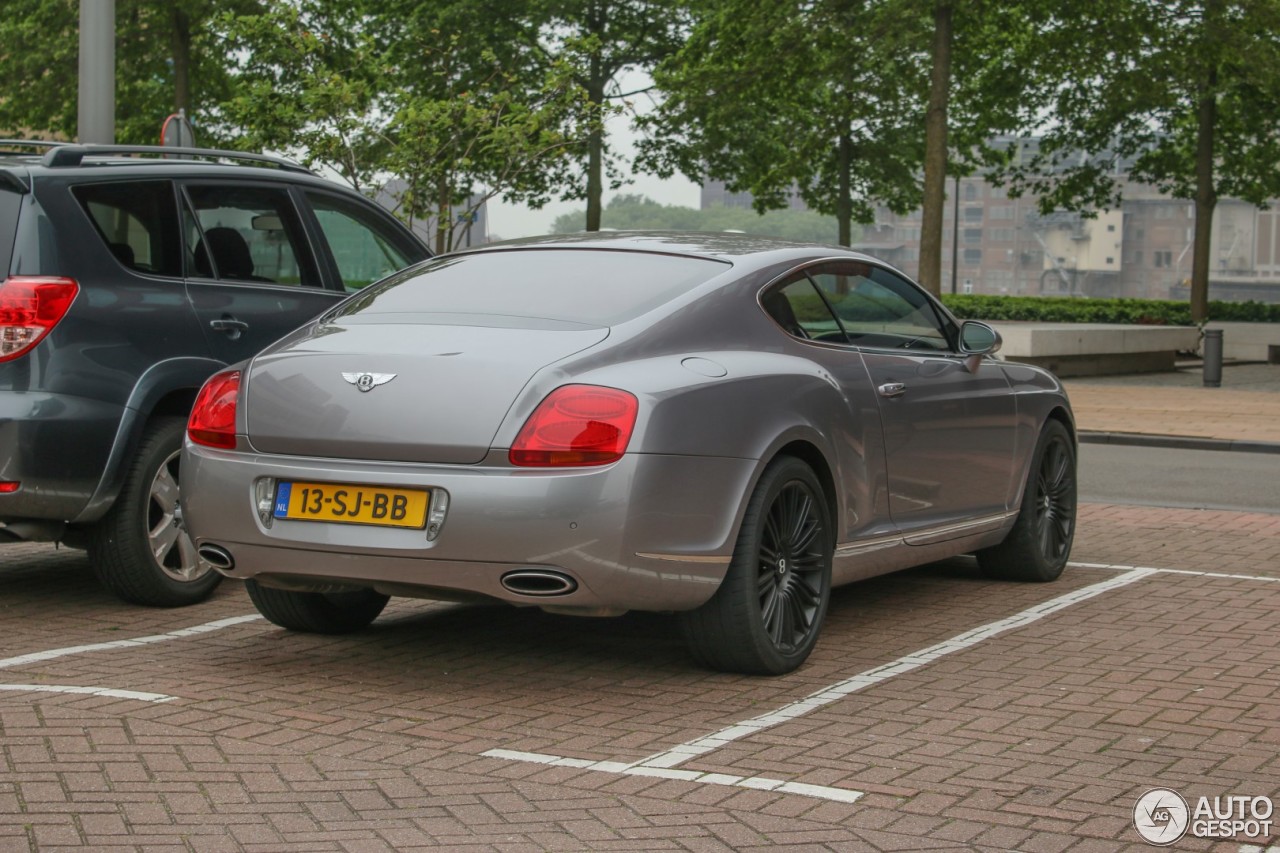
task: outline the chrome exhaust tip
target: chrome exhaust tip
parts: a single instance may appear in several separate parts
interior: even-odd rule
[[[572,577],[557,571],[538,569],[518,569],[504,574],[501,579],[502,586],[511,592],[527,596],[545,597],[565,595],[576,591],[578,584]]]
[[[203,544],[197,550],[199,557],[219,571],[232,571],[235,567],[235,561],[230,552],[221,546],[210,544]]]

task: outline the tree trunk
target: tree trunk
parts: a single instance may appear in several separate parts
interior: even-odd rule
[[[600,231],[602,216],[604,134],[602,126],[596,125],[589,133],[587,142],[588,148],[587,197],[586,231]],[[595,106],[603,105],[605,81],[598,79],[600,74],[598,57],[593,56],[591,66],[591,77],[587,88],[589,102]]]
[[[919,272],[920,283],[933,294],[939,295],[941,290],[942,233],[947,159],[947,114],[951,67],[951,54],[953,27],[951,0],[937,0],[934,7],[935,26],[930,91],[925,120],[925,150],[922,225]]]
[[[852,140],[846,132],[839,137],[838,154],[838,196],[836,206],[836,215],[838,223],[838,241],[840,246],[849,247],[852,241],[851,228],[852,213],[851,182]]]
[[[175,4],[172,10],[171,23],[171,46],[174,74],[174,101],[175,111],[185,111],[189,118],[192,111],[190,83],[191,59],[191,44],[192,36],[190,19],[186,12]]]
[[[436,253],[439,254],[451,250],[452,222],[452,209],[450,188],[447,178],[442,176],[437,182],[436,191],[437,200],[436,229]]]
[[[1217,198],[1214,179],[1217,67],[1210,66],[1197,106],[1197,132],[1195,214],[1190,303],[1192,321],[1198,324],[1208,320],[1208,300],[1212,227]]]

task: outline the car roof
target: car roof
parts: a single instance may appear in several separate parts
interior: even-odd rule
[[[884,263],[869,255],[841,247],[817,243],[794,242],[777,238],[733,232],[640,231],[606,231],[545,235],[492,243],[453,253],[461,254],[533,249],[585,249],[673,254],[707,258],[733,263],[748,260],[762,264],[826,257],[865,261],[878,264]]]

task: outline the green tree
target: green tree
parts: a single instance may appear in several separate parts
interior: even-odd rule
[[[837,218],[840,244],[850,245],[853,222],[872,222],[877,202],[903,213],[920,203],[918,171],[924,138],[919,118],[924,81],[914,48],[922,41],[920,18],[892,16],[889,3],[830,0],[807,3],[757,3],[750,0],[714,0],[700,5],[691,35],[683,49],[657,67],[653,78],[666,99],[643,123],[650,135],[641,142],[641,166],[666,176],[678,170],[692,180],[721,179],[734,191],[750,191],[758,211],[784,207],[795,190],[812,210]]]
[[[751,0],[706,0],[697,6],[696,26],[686,48],[658,68],[655,79],[668,98],[648,124],[654,137],[642,144],[642,165],[663,175],[677,170],[698,181],[707,176],[725,180],[733,191],[751,191],[760,210],[782,206],[793,189],[812,207],[843,222],[840,241],[847,245],[854,221],[869,222],[878,203],[899,212],[922,204],[921,280],[932,292],[939,292],[946,175],[966,173],[996,157],[987,140],[1027,127],[1037,116],[1026,96],[1025,66],[1034,50],[1034,25],[1043,5],[1066,0],[976,0],[960,5],[951,0],[819,0],[759,5]]]
[[[116,75],[116,139],[121,143],[156,144],[164,117],[182,108],[199,128],[201,144],[225,142],[230,129],[217,119],[217,107],[232,91],[228,46],[211,22],[225,11],[251,12],[260,5],[254,0],[117,0]],[[0,100],[0,133],[7,136],[76,138],[78,80],[79,0],[6,0],[0,24],[0,78],[10,82]]]
[[[834,243],[838,235],[838,226],[834,218],[808,210],[773,210],[760,214],[745,208],[718,205],[705,209],[660,204],[642,195],[622,194],[613,197],[603,211],[602,227],[617,230],[658,230],[719,232],[732,231],[804,242]],[[583,210],[576,210],[557,217],[552,226],[552,233],[570,233],[581,230]]]
[[[1120,172],[1194,204],[1195,216],[1190,310],[1196,323],[1207,319],[1212,219],[1218,198],[1228,196],[1263,205],[1280,193],[1280,1],[1268,0],[1091,0],[1071,5],[1069,14],[1046,21],[1037,72],[1044,105],[1053,118],[1033,156],[1007,164],[1004,171],[1014,190],[1035,193],[1044,209],[1086,210],[1115,207],[1121,200]]]
[[[589,102],[599,108],[611,103],[625,103],[643,90],[625,92],[620,85],[627,72],[650,69],[677,50],[686,29],[685,3],[680,0],[535,0],[527,5],[528,36],[549,57],[572,55],[576,81],[585,91]],[[610,150],[603,124],[590,132],[584,144],[574,151],[582,170],[582,177],[573,177],[566,197],[586,199],[585,229],[589,231],[599,230],[606,177],[614,190],[621,185],[620,173]]]
[[[356,188],[371,195],[391,176],[403,182],[398,213],[406,219],[434,218],[438,251],[451,249],[458,221],[466,222],[482,201],[497,196],[539,207],[568,182],[571,154],[602,121],[601,113],[574,82],[572,62],[558,57],[548,62],[522,48],[513,23],[522,3],[475,0],[451,3],[273,0],[267,13],[228,20],[240,60],[240,94],[224,106],[230,120],[247,128],[247,141],[254,146],[299,149],[304,161],[333,169]]]

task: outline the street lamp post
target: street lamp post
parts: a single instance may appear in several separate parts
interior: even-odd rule
[[[80,0],[78,112],[77,117],[77,138],[80,143],[112,144],[115,140],[115,0]]]

